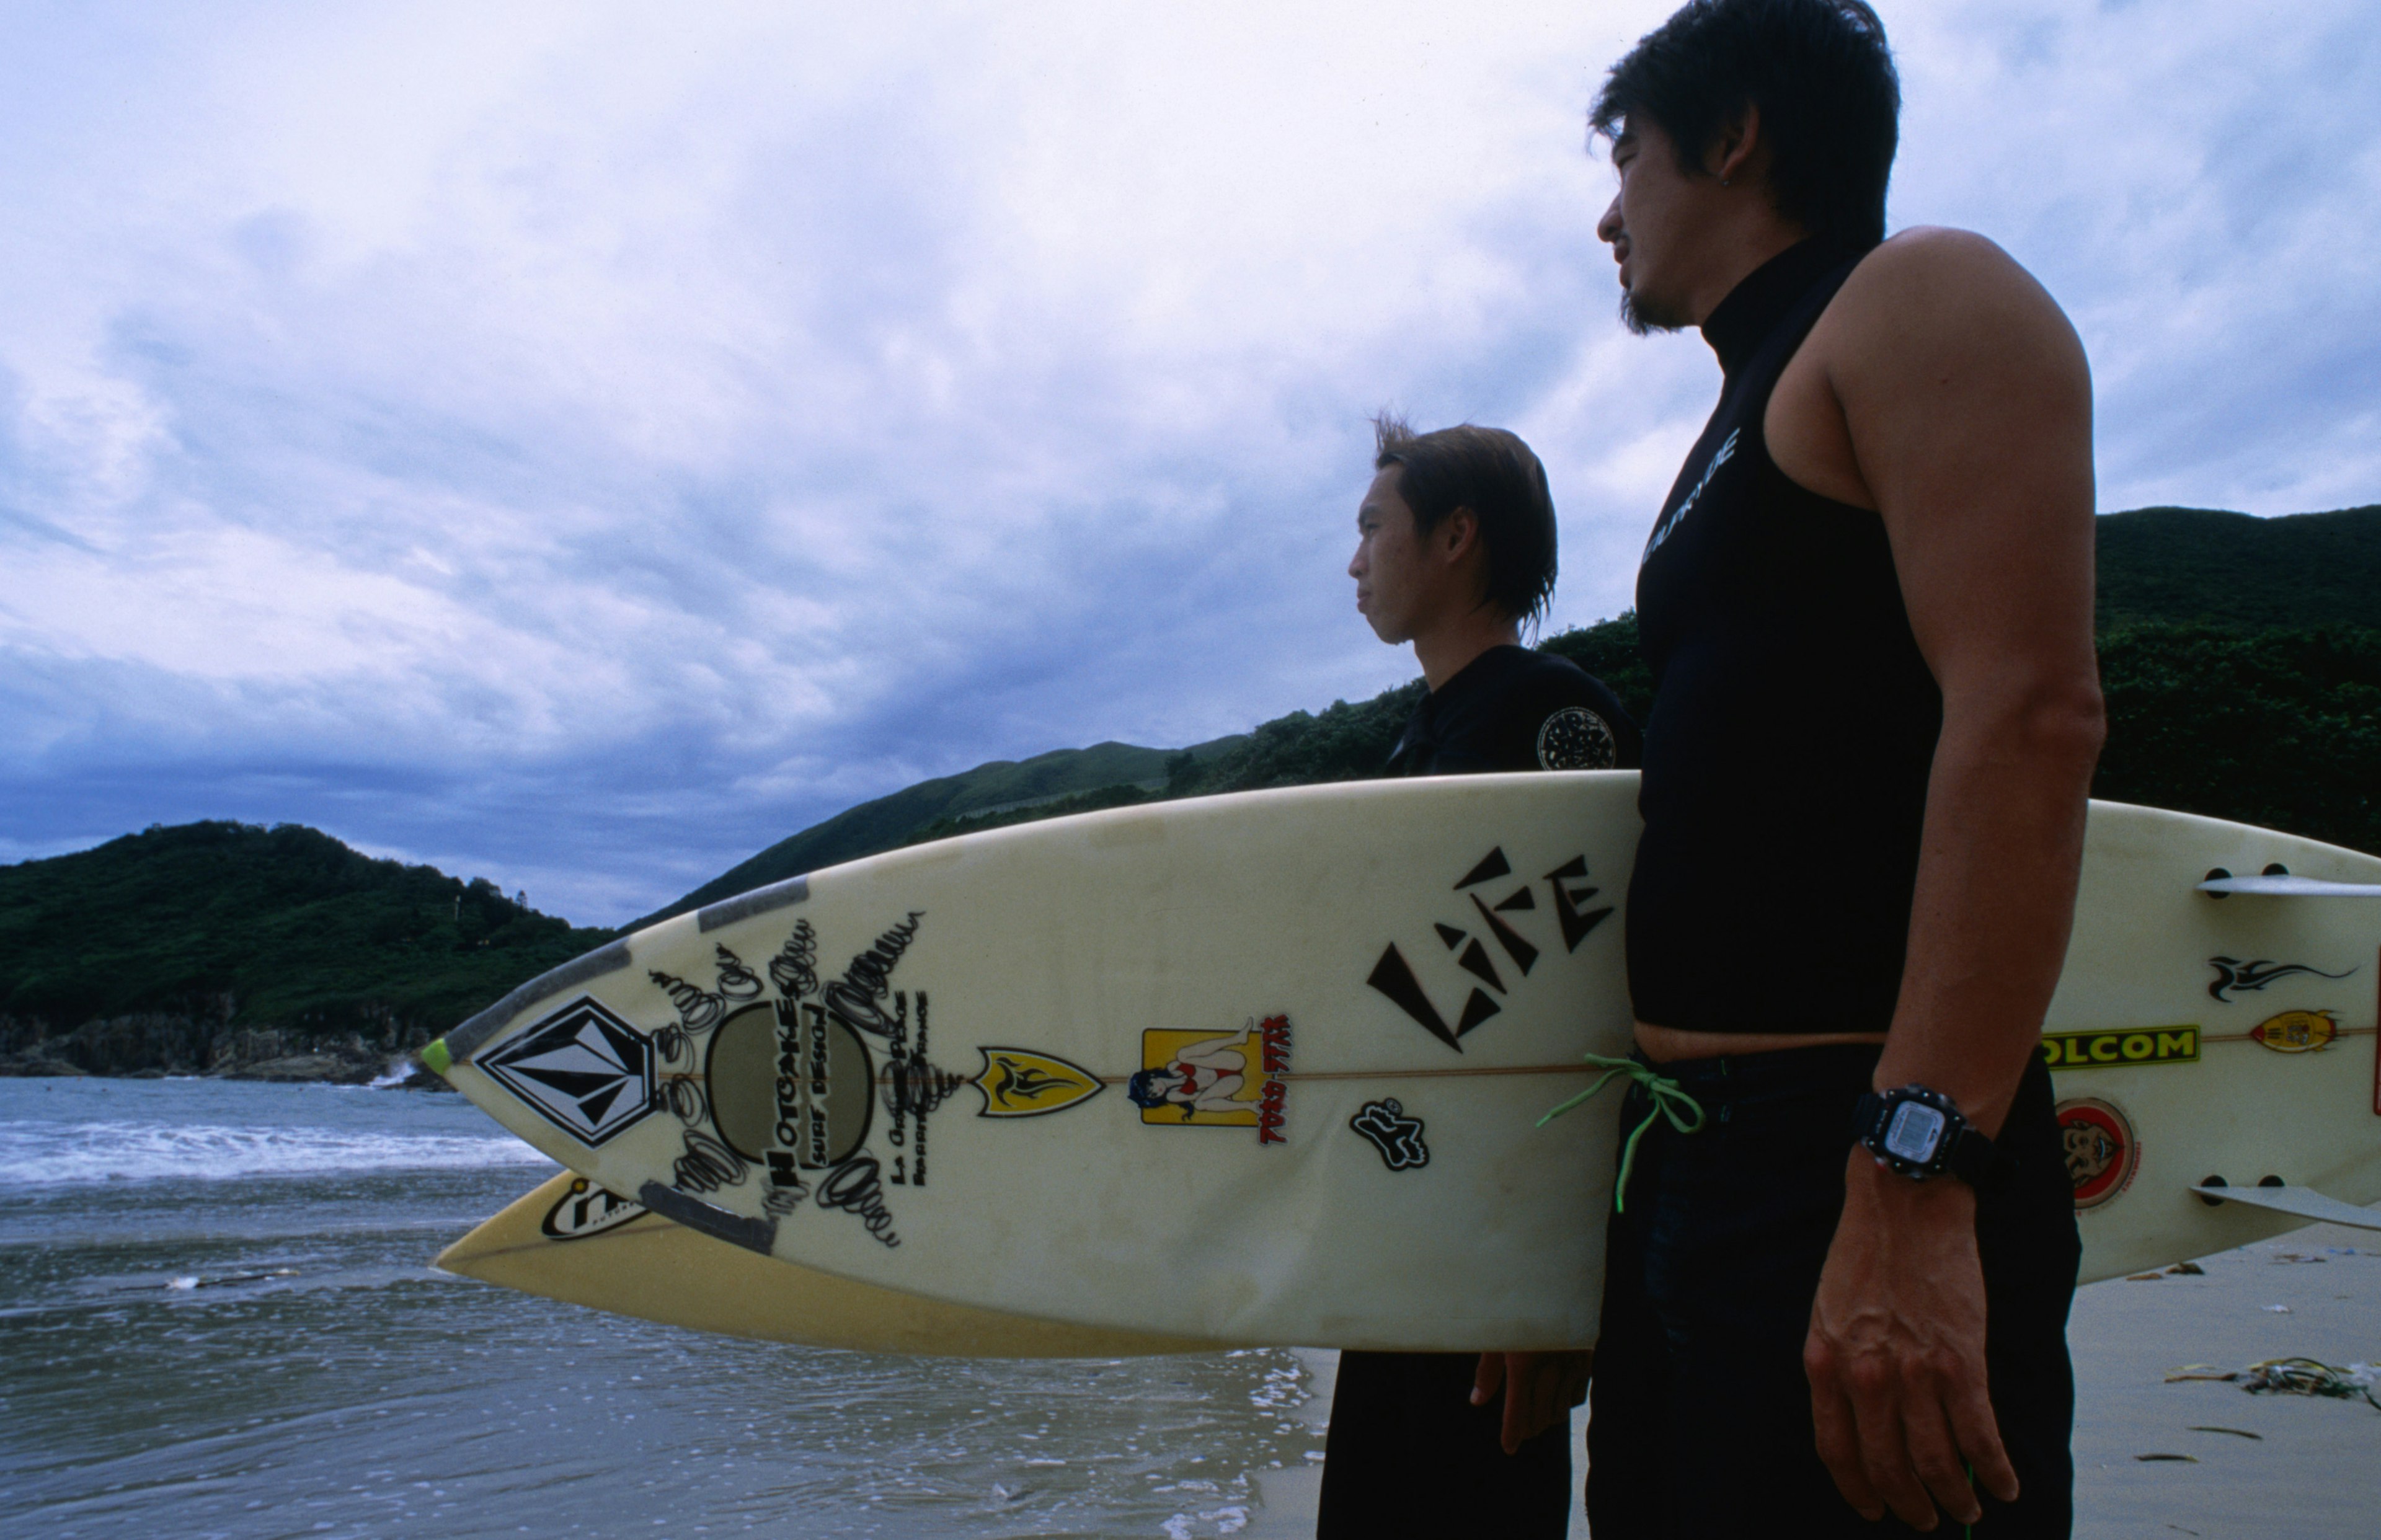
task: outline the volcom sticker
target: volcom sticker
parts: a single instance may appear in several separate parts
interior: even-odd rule
[[[582,1240],[621,1227],[649,1212],[642,1204],[596,1185],[584,1177],[575,1179],[541,1221],[540,1230],[550,1239],[562,1241]]]
[[[1255,1127],[1260,1143],[1286,1143],[1286,1087],[1281,1078],[1289,1069],[1290,1032],[1287,1016],[1273,1016],[1260,1023],[1252,1019],[1235,1033],[1220,1033],[1192,1030],[1155,1029],[1142,1033],[1142,1068],[1129,1078],[1126,1094],[1140,1109],[1142,1123],[1165,1126]]]
[[[1422,1138],[1424,1124],[1421,1119],[1405,1116],[1400,1102],[1391,1097],[1367,1103],[1349,1119],[1349,1128],[1371,1143],[1391,1171],[1420,1168],[1429,1163],[1429,1151]]]
[[[590,1147],[600,1146],[654,1110],[656,1084],[653,1042],[590,997],[583,996],[476,1062],[476,1066],[549,1121]]]
[[[2299,974],[2309,974],[2329,980],[2345,979],[2357,971],[2352,969],[2341,973],[2329,973],[2307,964],[2276,962],[2269,959],[2242,960],[2217,955],[2207,959],[2216,975],[2206,987],[2212,998],[2230,1004],[2228,996],[2231,992],[2260,992],[2277,980]]]
[[[2047,1066],[2055,1069],[2075,1069],[2129,1065],[2196,1062],[2200,1056],[2199,1028],[2193,1025],[2045,1034],[2040,1046]]]
[[[2249,1037],[2270,1050],[2292,1054],[2320,1051],[2328,1046],[2338,1034],[2338,1013],[2328,1010],[2295,1010],[2279,1013],[2250,1030]]]
[[[2095,1098],[2076,1098],[2058,1103],[2054,1113],[2060,1129],[2075,1208],[2080,1212],[2106,1204],[2124,1191],[2139,1167],[2140,1144],[2128,1118],[2112,1103]]]

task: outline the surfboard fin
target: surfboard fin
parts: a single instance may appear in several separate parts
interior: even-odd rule
[[[2233,894],[2277,897],[2381,898],[2381,884],[2344,883],[2284,874],[2249,876],[2212,875],[2196,886],[2198,890],[2218,897]]]
[[[2328,1196],[2310,1188],[2287,1186],[2238,1187],[2194,1185],[2190,1190],[2195,1196],[2217,1202],[2239,1202],[2314,1221],[2337,1224],[2371,1230],[2381,1230],[2381,1211],[2363,1208]]]

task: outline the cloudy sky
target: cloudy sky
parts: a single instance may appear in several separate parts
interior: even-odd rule
[[[1375,409],[1513,426],[1547,459],[1564,525],[1558,628],[1626,608],[1636,547],[1717,383],[1698,338],[1630,339],[1616,324],[1610,261],[1591,233],[1611,175],[1583,146],[1582,112],[1602,69],[1668,8],[1661,3],[811,5],[69,5],[17,0],[0,26],[0,861],[66,852],[152,823],[214,817],[313,823],[364,849],[487,876],[581,923],[619,923],[849,802],[981,762],[1111,739],[1173,746],[1400,683],[1411,668],[1362,629],[1343,573]],[[2096,367],[2102,508],[2174,502],[2277,514],[2381,501],[2381,18],[2368,0],[1883,0],[1909,99],[1891,222],[1960,224],[1999,239],[2070,309]]]

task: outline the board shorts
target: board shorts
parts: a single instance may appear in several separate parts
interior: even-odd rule
[[[1801,1358],[1818,1279],[1839,1217],[1855,1113],[1882,1047],[1843,1044],[1658,1066],[1705,1109],[1703,1127],[1689,1135],[1656,1118],[1639,1145],[1623,1210],[1611,1216],[1600,1339],[1591,1388],[1586,1497],[1591,1530],[1600,1537],[1913,1534],[1888,1512],[1882,1523],[1863,1520],[1841,1497],[1815,1451],[1811,1393]],[[2001,1437],[2021,1481],[2020,1500],[2006,1506],[1984,1495],[1974,1537],[2063,1537],[2071,1531],[2073,1382],[2064,1333],[2082,1250],[2047,1069],[2038,1056],[2027,1067],[1996,1144],[2012,1159],[2007,1172],[1977,1194],[1977,1233],[1986,1292],[1988,1387]],[[1632,1086],[1622,1119],[1623,1137],[1653,1110],[1644,1091]]]

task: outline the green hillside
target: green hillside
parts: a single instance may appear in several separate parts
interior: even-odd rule
[[[0,867],[0,1054],[91,1021],[146,1015],[161,1019],[141,1028],[148,1057],[193,1068],[207,1065],[218,1037],[263,1026],[288,1028],[299,1041],[353,1033],[393,1049],[447,1028],[519,982],[599,945],[611,933],[580,929],[518,905],[483,879],[468,884],[427,867],[371,859],[309,827],[205,823],[149,829],[76,854]]]
[[[2333,512],[2261,519],[2236,512],[2162,507],[2106,515],[2097,521],[2099,619],[2102,629],[2152,621],[2212,624],[2247,629],[2304,629],[2339,623],[2381,629],[2381,505]]]

